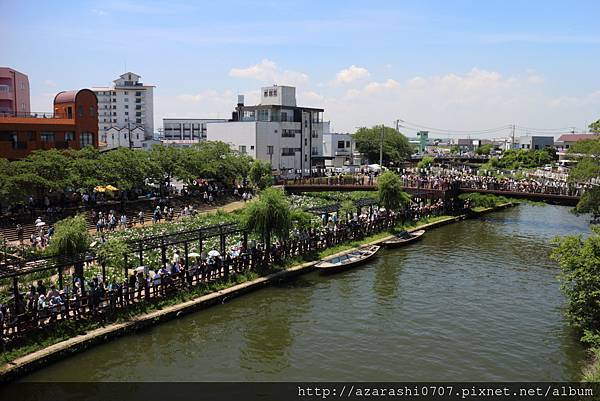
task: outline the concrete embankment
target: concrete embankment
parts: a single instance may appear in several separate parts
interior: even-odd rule
[[[85,333],[16,359],[0,367],[0,381],[5,382],[13,380],[77,352],[81,352],[94,346],[142,329],[194,312],[213,305],[224,303],[230,299],[264,287],[268,285],[285,281],[307,272],[312,271],[317,261],[305,263],[219,291],[202,296],[195,299],[142,315],[137,316],[126,322],[112,324]],[[512,206],[510,203],[493,208],[478,211],[471,214],[444,218],[431,223],[420,225],[409,230],[431,229],[441,226],[501,209]],[[371,242],[367,245],[378,244],[393,237],[389,236]],[[345,249],[341,254],[349,251]]]

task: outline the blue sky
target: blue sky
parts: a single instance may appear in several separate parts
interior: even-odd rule
[[[0,48],[0,63],[26,73],[30,79],[33,110],[50,110],[52,97],[58,90],[107,85],[126,69],[142,75],[144,83],[155,84],[155,120],[158,128],[162,117],[228,117],[238,92],[246,95],[247,103],[257,102],[259,87],[273,83],[297,85],[298,99],[303,106],[324,107],[335,131],[353,131],[357,126],[387,123],[401,118],[409,135],[418,124],[459,132],[516,124],[525,127],[554,129],[574,126],[578,130],[600,115],[600,2],[588,1],[254,1],[193,2],[189,1],[1,1],[0,32],[4,40]],[[490,132],[487,136],[503,136],[507,129]]]

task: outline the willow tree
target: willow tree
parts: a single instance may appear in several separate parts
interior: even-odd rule
[[[402,185],[399,177],[397,174],[390,171],[386,171],[378,177],[377,183],[378,187],[378,193],[379,203],[388,210],[399,210],[406,204],[410,202],[411,198],[407,193],[402,190]]]
[[[245,227],[250,231],[255,233],[260,236],[269,249],[272,236],[275,235],[281,238],[287,238],[292,224],[292,216],[290,210],[290,204],[281,190],[273,188],[267,188],[261,194],[260,198],[252,202],[246,207],[244,215]]]
[[[75,257],[89,250],[91,239],[87,229],[87,223],[84,215],[81,214],[73,217],[69,217],[59,221],[55,225],[55,231],[49,244],[49,252],[52,254],[67,257]],[[75,275],[83,280],[83,264],[78,262],[75,266]]]

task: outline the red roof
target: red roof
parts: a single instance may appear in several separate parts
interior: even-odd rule
[[[558,139],[559,142],[575,142],[579,141],[592,139],[596,139],[600,138],[600,134],[562,134]]]

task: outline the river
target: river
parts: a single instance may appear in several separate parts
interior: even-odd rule
[[[379,257],[369,265],[332,276],[310,273],[286,284],[261,290],[225,303],[114,341],[66,359],[25,377],[25,381],[338,381],[564,381],[578,379],[585,353],[562,315],[564,300],[556,280],[557,267],[548,257],[553,236],[589,232],[588,218],[573,216],[566,207],[522,205],[488,215],[481,219],[464,221],[427,232],[422,241],[398,250],[382,250]]]

